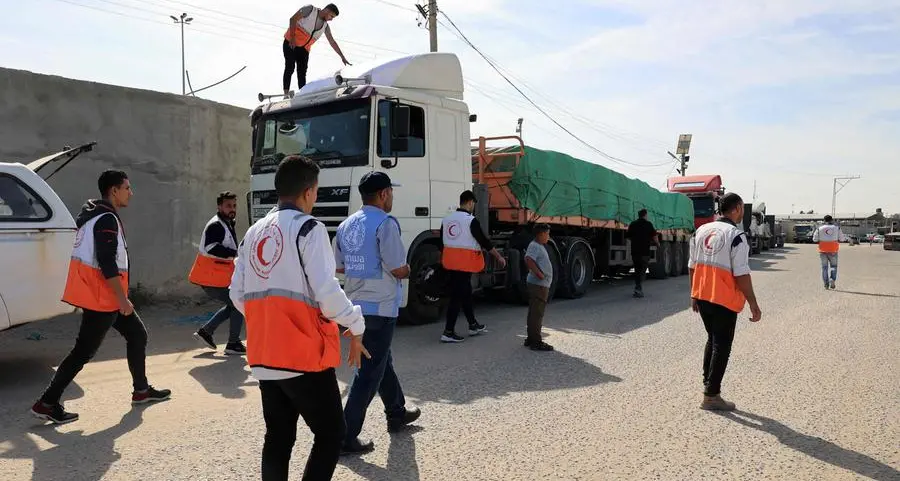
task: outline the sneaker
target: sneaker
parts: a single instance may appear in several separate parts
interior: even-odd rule
[[[454,332],[450,331],[451,332],[444,332],[441,337],[441,343],[462,343],[465,339],[458,335]]]
[[[526,338],[523,343],[524,347],[530,347],[532,343],[532,342],[530,339]]]
[[[214,341],[212,335],[200,329],[192,335],[197,341],[211,349],[216,350],[217,346]]]
[[[734,411],[737,406],[733,403],[725,400],[719,395],[714,396],[705,396],[700,406],[700,409],[712,411]]]
[[[539,343],[534,343],[529,346],[532,351],[540,351],[547,352],[552,351],[555,349],[550,345],[545,342],[541,341]]]
[[[470,325],[469,328],[469,335],[471,336],[475,336],[480,334],[486,331],[486,326],[482,324],[476,322],[476,323]]]
[[[132,404],[142,404],[167,400],[171,395],[171,391],[167,389],[157,390],[151,386],[146,390],[133,393],[132,400]]]
[[[375,446],[371,440],[363,441],[357,438],[343,444],[340,455],[356,455],[365,454],[374,451]]]
[[[66,412],[61,404],[58,403],[50,407],[39,400],[32,407],[30,411],[33,416],[39,419],[45,420],[57,424],[64,424],[75,421],[79,419],[79,415],[75,413]]]
[[[633,294],[633,297],[636,298],[644,298],[644,296],[643,292],[639,290],[635,290]]]
[[[388,418],[387,425],[387,429],[389,433],[395,433],[401,430],[406,426],[416,421],[421,415],[421,410],[418,408],[405,408],[403,415],[395,418]]]
[[[829,287],[833,290],[836,289],[836,284],[834,280],[832,280]]]
[[[224,353],[227,355],[246,355],[246,347],[239,341],[235,343],[228,343],[225,348]]]

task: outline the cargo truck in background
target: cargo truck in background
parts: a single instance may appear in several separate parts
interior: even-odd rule
[[[766,219],[766,207],[765,203],[758,203],[755,208],[751,208],[751,218],[749,227],[751,244],[751,254],[759,254],[760,252],[769,250],[772,246],[772,228]],[[774,216],[771,220],[774,221]]]
[[[669,192],[683,194],[690,198],[694,206],[695,228],[715,220],[719,205],[719,198],[726,193],[720,175],[693,175],[689,176],[672,177],[667,180],[667,187]]]
[[[645,207],[661,235],[660,248],[653,251],[650,276],[660,278],[687,274],[689,236],[694,227],[694,208],[685,196],[664,193],[603,167],[554,152],[525,147],[520,137],[471,138],[470,123],[476,120],[463,99],[463,78],[459,59],[451,53],[429,53],[346,67],[333,77],[310,82],[292,98],[262,104],[251,113],[254,146],[251,161],[251,188],[247,200],[251,223],[262,217],[278,202],[274,190],[274,171],[286,155],[303,154],[320,164],[318,201],[311,213],[324,223],[333,239],[338,224],[362,205],[357,186],[363,174],[372,170],[385,171],[397,184],[393,214],[398,219],[412,276],[403,282],[401,321],[412,325],[440,320],[447,302],[441,283],[441,223],[444,216],[456,209],[460,192],[473,189],[478,199],[475,215],[508,263],[503,269],[488,255],[484,271],[472,277],[473,288],[501,290],[514,300],[524,301],[526,269],[524,255],[534,222],[551,224],[551,241],[547,246],[555,270],[550,295],[572,298],[583,296],[595,278],[626,271],[632,266],[625,231],[640,209]]]

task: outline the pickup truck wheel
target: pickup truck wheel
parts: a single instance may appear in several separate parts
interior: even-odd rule
[[[439,247],[433,244],[423,244],[416,249],[410,264],[411,272],[407,296],[407,306],[400,311],[400,323],[408,325],[419,325],[438,321],[442,316],[449,300],[441,285],[442,279],[438,278],[443,271],[441,267],[441,253]]]
[[[580,242],[575,244],[570,250],[567,256],[568,258],[565,266],[563,266],[559,287],[559,292],[561,297],[573,299],[582,297],[587,291],[592,281],[594,269],[594,263],[590,251],[586,245]]]
[[[662,242],[657,250],[656,262],[649,265],[649,277],[653,279],[663,279],[667,278],[671,268],[671,242]]]

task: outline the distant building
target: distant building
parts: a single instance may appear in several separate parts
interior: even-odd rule
[[[847,235],[863,236],[872,233],[883,234],[894,231],[900,231],[900,213],[890,217],[885,216],[881,208],[877,208],[874,213],[836,213],[833,217],[836,223],[840,226],[843,233]],[[781,221],[785,224],[788,235],[788,242],[793,242],[791,233],[797,225],[804,226],[821,224],[828,213],[776,215],[776,221]]]

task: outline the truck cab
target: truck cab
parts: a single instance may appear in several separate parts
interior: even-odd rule
[[[301,154],[317,162],[320,167],[318,201],[311,214],[325,224],[332,239],[340,222],[361,207],[362,203],[357,187],[362,175],[373,170],[384,171],[398,185],[392,215],[398,219],[409,262],[415,273],[429,273],[421,264],[439,265],[441,221],[446,214],[456,209],[460,192],[472,188],[469,115],[468,106],[463,100],[463,81],[461,63],[454,54],[430,53],[347,67],[333,77],[310,82],[291,98],[262,104],[251,114],[254,143],[251,164],[251,191],[248,195],[248,210],[251,223],[263,217],[277,202],[274,186],[274,173],[279,163],[288,155]],[[404,297],[400,306],[406,306],[409,296],[423,296],[415,306],[411,318],[429,320],[440,315],[438,301],[415,289],[409,294],[409,281],[404,281]]]
[[[50,165],[62,161],[56,172],[80,153],[90,150],[93,143],[44,157],[27,165],[19,163],[0,163],[0,246],[0,263],[3,273],[0,277],[0,331],[31,322],[73,312],[74,308],[61,301],[68,273],[68,266],[76,230],[75,221],[62,200],[38,172]]]
[[[719,199],[725,192],[720,175],[695,175],[689,176],[672,177],[667,180],[668,192],[681,193],[689,197],[694,204],[695,228],[715,220]]]

